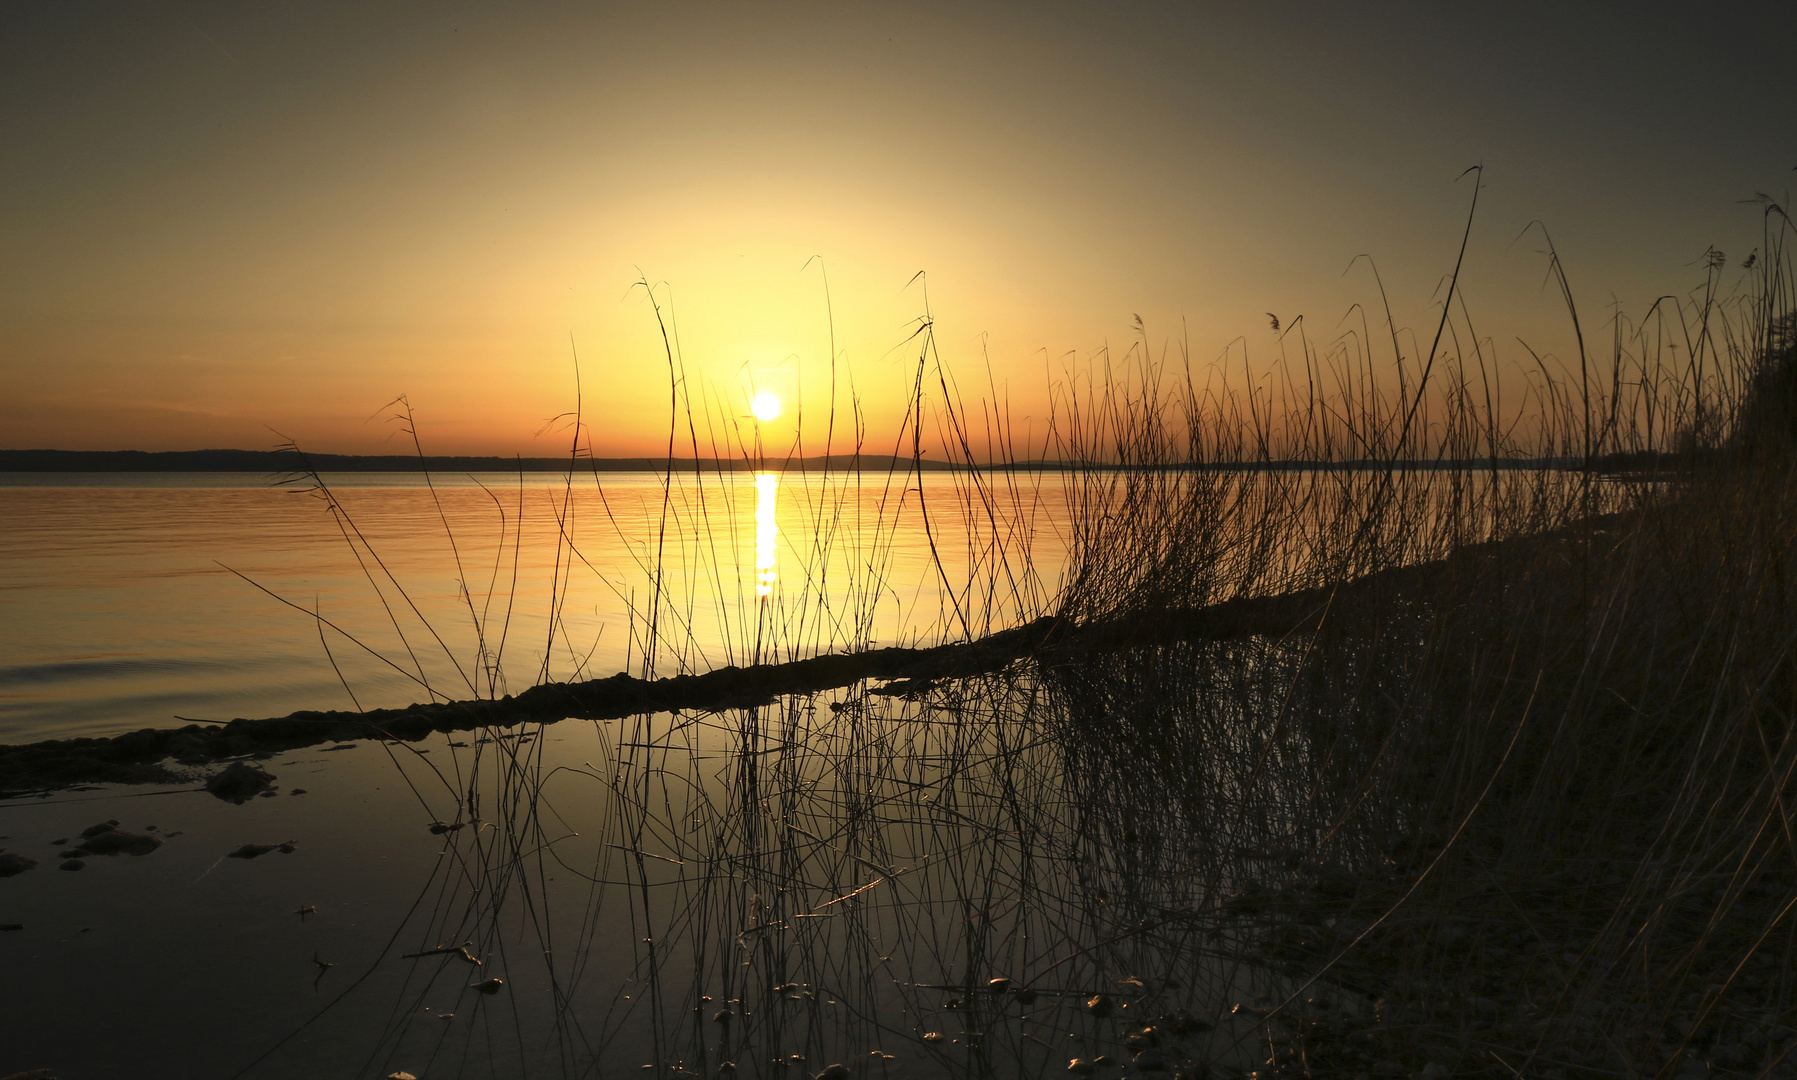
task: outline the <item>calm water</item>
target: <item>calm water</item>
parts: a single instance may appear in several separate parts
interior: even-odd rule
[[[678,1077],[728,1075],[793,1080],[840,1061],[855,1080],[1065,1076],[1070,1057],[1128,1057],[1131,1030],[1175,1009],[1215,1025],[1181,1049],[1239,1076],[1257,1035],[1234,1004],[1288,989],[1217,906],[1300,836],[1293,809],[1312,806],[1345,856],[1361,843],[1319,786],[1316,762],[1337,762],[1345,801],[1359,807],[1366,768],[1347,745],[1311,753],[1300,723],[1282,722],[1301,641],[1196,645],[944,684],[916,701],[852,687],[754,708],[543,725],[304,749],[265,760],[278,791],[231,806],[193,785],[103,786],[0,802],[0,848],[39,861],[0,886],[0,1075],[44,1067],[75,1077]],[[738,474],[665,486],[654,476],[613,476],[569,490],[548,476],[461,478],[430,493],[412,475],[327,477],[339,502],[268,486],[258,476],[7,477],[1,492],[3,742],[211,719],[521,689],[541,678],[677,667],[706,668],[854,644],[983,631],[1042,605],[1058,584],[1071,517],[1058,478],[1001,478],[991,516],[948,476],[926,476],[924,501],[902,483]],[[73,837],[104,820],[167,839],[152,855],[89,858],[78,872],[57,869]],[[224,857],[241,844],[294,846],[251,861]],[[1084,1007],[1098,993],[1116,1000],[1110,1016]]]
[[[1005,622],[1027,598],[1012,584],[1000,596],[951,594],[943,584],[991,578],[991,523],[968,507],[963,477],[926,476],[926,504],[900,479],[738,473],[665,485],[652,474],[608,474],[574,483],[546,474],[438,477],[434,497],[417,474],[344,474],[325,477],[343,513],[315,493],[285,488],[258,474],[11,474],[0,478],[0,744],[283,714],[299,709],[371,707],[524,689],[536,681],[642,671],[647,650],[662,673],[789,656],[859,642],[889,644],[933,636],[977,607],[971,630]],[[1053,480],[1009,478],[1005,540],[1025,591],[1052,592],[1062,559],[1066,497]],[[940,571],[923,528],[928,508]]]
[[[1279,987],[1267,970],[1216,960],[1243,942],[1215,913],[1245,869],[1219,851],[1270,846],[1294,791],[1313,798],[1311,774],[1259,754],[1255,716],[1209,688],[1209,664],[1221,661],[1278,700],[1276,646],[1179,655],[1174,663],[1084,672],[1075,685],[999,675],[926,702],[848,692],[714,714],[654,715],[303,749],[262,762],[280,785],[272,796],[230,806],[193,786],[92,788],[0,803],[0,846],[40,864],[0,883],[0,1074],[48,1067],[67,1080],[122,1078],[503,1077],[711,1077],[799,1080],[843,1062],[854,1080],[1065,1076],[1070,1057],[1128,1057],[1127,1037],[1146,1021],[1177,1009],[1215,1024],[1185,1048],[1238,1076],[1253,1033],[1231,1006]],[[88,857],[79,872],[59,872],[60,853],[88,826],[107,821],[166,841],[146,856]],[[1189,753],[1157,761],[1099,733],[1129,717],[1197,739]],[[293,845],[250,861],[225,857],[243,844]],[[1116,1015],[1097,1016],[1083,1004],[1100,992],[1116,999]],[[1237,822],[1226,845],[1210,836],[1211,821]],[[474,987],[492,977],[505,983],[492,997]]]

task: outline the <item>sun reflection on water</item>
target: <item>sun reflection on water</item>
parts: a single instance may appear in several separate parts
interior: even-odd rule
[[[779,483],[778,475],[770,473],[758,473],[755,480],[757,492],[756,515],[756,596],[763,598],[771,596],[777,578],[776,545],[777,538],[776,501]]]

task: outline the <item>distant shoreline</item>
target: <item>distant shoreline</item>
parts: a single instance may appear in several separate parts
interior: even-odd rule
[[[304,454],[281,450],[264,451],[217,449],[190,451],[110,451],[0,450],[0,472],[241,472],[286,473],[308,468],[318,472],[475,472],[486,473],[547,472],[666,472],[671,462],[667,457],[631,457],[609,458],[454,456]],[[888,455],[859,457],[841,454],[806,458],[720,461],[676,457],[671,461],[674,471],[753,471],[772,468],[884,469],[911,464],[909,460]],[[940,470],[954,467],[925,460],[925,469]]]
[[[216,449],[191,451],[112,451],[0,450],[0,472],[79,473],[141,473],[214,472],[290,473],[309,468],[317,472],[470,473],[668,472],[835,471],[896,471],[915,467],[930,471],[1110,471],[1119,465],[1037,460],[978,465],[881,455],[817,455],[806,457],[721,460],[655,457],[586,458],[536,457],[304,454],[303,459],[293,451]],[[1571,458],[1431,459],[1400,463],[1407,470],[1582,469],[1583,461]],[[1327,469],[1362,470],[1388,467],[1390,462],[1371,460],[1322,461],[1296,460],[1162,465],[1147,467],[1159,472],[1197,469],[1286,471]],[[1670,474],[1694,464],[1690,456],[1646,452],[1607,455],[1590,463],[1593,472]]]

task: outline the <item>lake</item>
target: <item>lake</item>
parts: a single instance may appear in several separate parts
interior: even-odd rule
[[[1406,634],[1343,636],[1325,664],[1294,634],[1152,644],[1030,663],[891,693],[866,683],[754,705],[317,745],[232,763],[268,772],[265,792],[228,803],[200,786],[217,762],[174,784],[93,786],[0,801],[0,856],[29,864],[0,880],[0,1075],[50,1066],[69,1077],[615,1077],[913,1078],[1078,1075],[1239,1075],[1269,1052],[1265,1009],[1298,991],[1289,957],[1355,941],[1404,889],[1389,837],[1429,790],[1399,777],[1368,795],[1392,729],[1376,690],[1414,662]],[[573,485],[556,476],[332,476],[293,489],[246,475],[8,476],[1,487],[5,741],[516,692],[544,679],[704,670],[843,648],[976,636],[1050,609],[1075,562],[1096,597],[1206,597],[1287,587],[1368,500],[1368,475],[1187,478],[1000,474],[870,477],[739,473],[677,478],[610,474]],[[1437,507],[1460,491],[1423,477],[1365,546],[1384,558],[1423,558],[1460,534],[1435,528]],[[1302,1023],[1345,1031],[1376,1023],[1377,977],[1359,974],[1310,987]],[[144,855],[84,854],[84,833],[131,833]]]
[[[919,501],[917,477],[737,472],[674,479],[627,473],[567,478],[543,473],[441,476],[428,489],[421,474],[348,473],[323,476],[329,500],[311,483],[284,487],[261,473],[0,474],[0,744],[327,709],[388,706],[516,692],[538,681],[643,672],[646,656],[660,673],[790,657],[851,645],[909,643],[949,632],[992,628],[1051,595],[1065,554],[1065,493],[1055,479],[1034,475],[998,477],[1017,513],[1003,524],[1015,585],[969,598],[965,583],[989,575],[995,529],[970,497],[966,475],[927,474]]]
[[[1239,873],[1192,840],[1191,798],[1167,790],[1211,781],[1180,770],[1152,779],[1088,759],[1054,733],[1104,720],[1052,682],[1003,674],[921,700],[876,696],[864,685],[755,708],[436,734],[413,744],[366,740],[263,757],[270,796],[232,805],[190,784],[92,787],[0,803],[0,849],[38,864],[0,883],[2,1071],[54,1065],[68,1076],[711,1076],[807,1077],[839,1062],[867,1077],[1060,1073],[1071,1056],[1123,1055],[1131,1017],[1205,1013],[1249,984],[1203,959],[1203,938],[1174,950],[1114,930],[1169,910],[1196,920]],[[930,476],[917,480],[734,473],[666,483],[654,475],[611,475],[573,487],[549,475],[440,478],[351,474],[295,491],[243,474],[7,476],[0,490],[4,543],[4,742],[212,720],[501,693],[547,679],[785,659],[827,649],[982,634],[1043,610],[1057,588],[1073,520],[1056,476]],[[70,847],[105,823],[162,841],[148,856],[87,856]],[[1215,1015],[1188,1031],[1222,1061],[1244,1032]],[[1116,1016],[1097,1016],[1084,1004],[1095,994],[1116,995]],[[247,844],[284,844],[254,859],[229,857]],[[1141,851],[1137,831],[1154,817],[1154,851]]]

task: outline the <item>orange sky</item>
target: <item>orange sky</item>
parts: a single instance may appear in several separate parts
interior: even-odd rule
[[[0,18],[0,361],[0,448],[178,449],[269,446],[276,430],[319,452],[392,452],[392,428],[368,417],[397,394],[410,395],[432,453],[558,453],[543,421],[572,407],[576,348],[597,452],[655,453],[667,436],[667,369],[639,274],[670,296],[690,384],[726,418],[746,416],[750,380],[825,409],[831,353],[819,256],[832,286],[838,371],[855,385],[877,439],[889,439],[916,357],[904,342],[926,301],[912,276],[926,270],[941,352],[969,394],[983,393],[989,365],[1021,428],[1039,421],[1053,373],[1129,345],[1139,313],[1155,346],[1184,335],[1200,364],[1243,342],[1256,365],[1276,352],[1265,311],[1332,338],[1351,302],[1377,300],[1370,274],[1343,272],[1358,253],[1376,256],[1401,323],[1432,328],[1437,282],[1452,266],[1472,182],[1455,176],[1482,161],[1487,182],[1463,284],[1474,315],[1506,360],[1570,345],[1529,221],[1550,224],[1591,321],[1695,284],[1706,245],[1744,253],[1758,235],[1757,213],[1735,201],[1790,182],[1797,132],[1761,11],[1711,17],[1700,27],[1569,20],[1559,7],[1471,14],[1395,6],[1378,18],[1330,9],[1207,6],[717,5],[7,5]],[[790,438],[790,406],[768,438]]]

